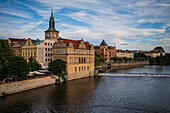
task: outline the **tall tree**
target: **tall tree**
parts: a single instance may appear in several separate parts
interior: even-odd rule
[[[22,79],[26,79],[27,77],[27,75],[31,69],[30,68],[29,64],[27,62],[23,57],[19,56],[14,56],[10,58],[7,63],[7,70],[9,75],[14,76],[21,77]]]
[[[13,53],[13,52],[9,45],[7,41],[0,40],[0,75],[1,77],[5,75],[7,75],[7,66],[6,68],[7,64],[7,63],[10,58],[10,57],[14,56]]]
[[[61,76],[63,80],[64,79],[65,82],[66,80],[66,78],[64,76],[67,74],[63,72],[67,71],[66,70],[66,62],[60,59],[56,59],[56,60],[51,61],[48,66],[49,67],[48,70],[52,72],[54,74],[58,75],[59,79],[57,80],[60,81]]]

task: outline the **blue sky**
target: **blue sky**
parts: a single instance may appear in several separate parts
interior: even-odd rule
[[[12,37],[21,38],[44,39],[44,31],[48,29],[48,25],[50,13],[52,7],[54,11],[55,25],[56,29],[60,31],[60,36],[66,38],[78,40],[84,37],[84,40],[97,45],[98,45],[104,38],[108,45],[112,46],[116,45],[117,49],[144,50],[152,50],[156,46],[161,46],[167,51],[165,52],[170,52],[170,0],[0,0],[0,38],[7,38]]]

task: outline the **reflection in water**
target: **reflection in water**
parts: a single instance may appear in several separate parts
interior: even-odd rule
[[[154,112],[165,113],[170,112],[170,97],[169,99],[170,92],[169,88],[170,84],[170,78],[165,78],[143,77],[114,77],[110,76],[106,77],[102,76],[103,77],[93,77],[81,79],[77,80],[69,81],[65,84],[52,85],[40,88],[19,93],[11,95],[4,97],[0,97],[0,113],[11,113],[15,112],[17,113],[21,112],[25,113],[30,112],[36,113],[37,112],[50,112],[54,113],[59,112],[89,112],[104,113],[102,112],[110,113],[108,112],[123,113],[139,112],[148,113],[156,113]]]

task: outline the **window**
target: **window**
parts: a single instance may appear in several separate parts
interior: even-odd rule
[[[47,58],[46,61],[47,63]]]
[[[50,50],[48,47],[48,52]]]
[[[84,71],[86,71],[86,67],[84,65]]]
[[[45,47],[47,44],[48,43],[45,43]]]
[[[77,58],[73,59],[76,61],[73,62],[77,63]]]
[[[75,67],[75,72],[77,72],[77,67]]]
[[[47,51],[47,48],[45,48],[45,51]]]
[[[49,36],[51,35],[47,34],[47,38],[49,38]]]
[[[47,58],[47,54],[46,52],[46,56]]]
[[[51,45],[52,47],[52,42]]]
[[[80,71],[80,66],[79,68],[79,73]]]
[[[72,58],[70,58],[70,64],[72,62]]]
[[[49,47],[49,42],[48,45]]]
[[[87,66],[87,70],[89,70],[89,66]]]
[[[79,64],[80,62],[80,56],[79,58]]]
[[[53,37],[56,38],[56,34],[53,34]]]
[[[82,66],[82,70],[83,72],[83,68]]]

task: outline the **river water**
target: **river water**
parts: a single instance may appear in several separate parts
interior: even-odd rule
[[[41,112],[44,113],[55,113],[59,112],[62,113],[69,112],[73,113],[76,112],[85,113],[83,112],[90,113],[140,113],[170,113],[170,78],[146,77],[124,77],[104,76],[99,77],[93,77],[70,81],[64,84],[63,83],[55,85],[52,85],[23,92],[11,95],[4,97],[0,97],[0,113],[28,113],[26,112],[37,113]],[[155,70],[155,66],[150,66],[148,67],[142,67],[144,72],[149,68],[151,70]],[[166,67],[165,71],[169,71],[163,73],[168,73],[170,70],[170,66],[164,66]],[[131,72],[137,73],[137,72],[130,70],[124,69]],[[121,70],[122,73],[126,71]],[[135,71],[140,69],[134,69]]]

